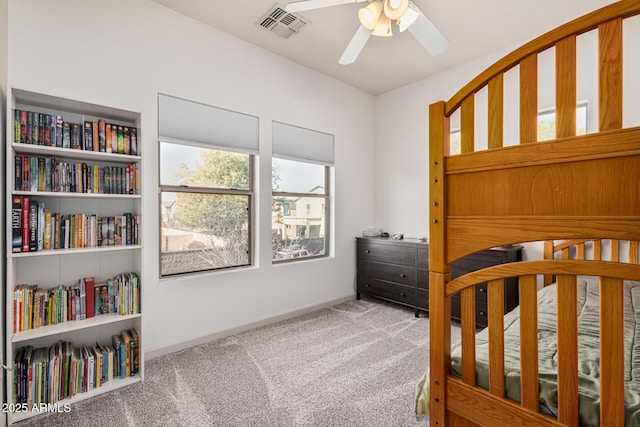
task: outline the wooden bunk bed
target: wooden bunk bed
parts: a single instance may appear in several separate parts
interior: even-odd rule
[[[580,275],[596,277],[599,281],[599,348],[595,356],[599,363],[599,424],[605,426],[625,425],[625,290],[631,281],[640,281],[638,245],[640,238],[640,127],[623,128],[622,45],[623,21],[640,13],[640,0],[622,0],[565,24],[512,52],[475,78],[448,101],[430,105],[430,255],[429,319],[430,323],[429,413],[431,426],[476,425],[580,425],[580,391],[578,307]],[[545,275],[545,286],[555,276],[557,356],[557,412],[550,416],[540,410],[538,278]],[[598,132],[576,137],[576,36],[598,29]],[[508,244],[566,240],[560,259],[552,257],[556,249],[551,242],[545,245],[545,259],[491,267],[450,281],[450,263],[480,250]],[[505,389],[505,323],[503,303],[503,280],[512,277],[519,278],[519,399],[508,398]],[[537,142],[537,55],[550,47],[556,47],[556,140]],[[503,147],[503,81],[505,72],[519,65],[520,86],[519,131],[519,145]],[[481,363],[476,359],[475,284],[488,282],[488,327],[485,332],[488,351],[488,388],[477,386],[477,371]],[[474,151],[474,94],[485,87],[488,93],[488,150]],[[459,294],[462,314],[459,377],[452,373],[450,302],[452,295]],[[461,155],[449,155],[450,116],[460,107],[461,118]],[[611,257],[606,261],[598,258],[600,239],[609,239]],[[588,246],[596,254],[595,259],[584,259],[585,240],[594,241]],[[569,247],[575,244],[576,259],[568,259]],[[620,257],[619,243],[625,241],[625,256]]]

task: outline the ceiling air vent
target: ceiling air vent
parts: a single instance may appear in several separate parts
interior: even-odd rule
[[[291,13],[285,11],[283,6],[276,4],[269,10],[266,13],[256,24],[281,38],[288,39],[297,33],[309,23],[307,21],[298,15]]]

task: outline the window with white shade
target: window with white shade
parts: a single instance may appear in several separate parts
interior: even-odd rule
[[[158,127],[160,167],[160,277],[167,277],[176,275],[252,265],[253,234],[252,229],[254,188],[253,179],[254,156],[258,151],[258,118],[252,116],[161,94],[158,97]]]
[[[330,172],[334,162],[334,140],[333,135],[273,121],[272,150],[272,259],[276,262],[281,262],[327,256],[329,252],[329,238]]]

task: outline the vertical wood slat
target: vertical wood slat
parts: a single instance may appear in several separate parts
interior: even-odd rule
[[[620,350],[624,348],[624,306],[623,281],[619,279],[600,277],[600,387],[601,391],[600,410],[600,425],[622,426],[625,422],[624,393],[624,352]]]
[[[579,260],[585,260],[585,245],[584,243],[580,243],[576,245],[576,259]]]
[[[602,256],[602,245],[600,240],[594,240],[593,247],[593,259],[596,260],[601,260]]]
[[[576,105],[577,101],[576,94],[576,36],[572,35],[560,41],[556,45],[556,138],[575,136],[576,132]]]
[[[527,409],[538,412],[539,402],[538,367],[537,298],[537,284],[535,275],[519,277],[520,328],[521,388],[521,405]]]
[[[598,26],[599,43],[599,59],[598,63],[599,79],[599,131],[604,131],[622,128],[622,113],[623,105],[622,101],[623,91],[622,85],[623,81],[622,76],[622,18],[616,18]]]
[[[475,360],[476,356],[475,349],[475,337],[476,333],[475,326],[476,325],[475,286],[471,286],[462,290],[460,294],[461,328],[462,358],[462,379],[466,384],[476,386],[476,370]]]
[[[639,256],[639,242],[637,241],[631,241],[629,247],[629,263],[634,264],[638,264],[640,263]]]
[[[537,107],[538,85],[537,54],[533,54],[520,61],[520,144],[533,142],[537,142]]]
[[[500,279],[487,282],[487,302],[489,337],[489,391],[494,395],[500,397],[505,397],[504,367],[504,280]]]
[[[504,93],[504,73],[500,73],[490,80],[488,84],[488,149],[499,148],[503,146]]]
[[[557,343],[558,365],[558,421],[569,426],[578,426],[578,392],[577,325],[577,276],[565,275],[558,275],[557,282],[557,307],[563,307],[557,311]]]
[[[449,118],[444,115],[445,103],[441,101],[430,105],[429,112],[430,127],[429,134],[429,149],[430,173],[429,177],[430,205],[430,235],[434,242],[441,242],[441,244],[432,245],[429,251],[429,300],[430,320],[429,324],[430,350],[429,360],[430,366],[430,418],[432,423],[442,427],[446,425],[446,410],[445,377],[450,368],[451,335],[450,298],[445,298],[445,285],[450,280],[449,267],[445,258],[445,251],[446,243],[444,229],[444,157],[449,151],[449,139],[450,129]]]
[[[568,260],[570,257],[570,249],[568,248],[563,248],[561,252],[561,256],[563,260]]]
[[[474,131],[475,127],[474,122],[474,95],[470,95],[462,102],[461,107],[461,153],[469,153],[474,151]]]
[[[619,262],[620,256],[620,250],[619,252],[620,245],[620,241],[618,240],[612,239],[611,242],[611,261],[615,262]]]

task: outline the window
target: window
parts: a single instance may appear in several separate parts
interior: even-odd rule
[[[254,152],[257,148],[257,118],[179,99],[160,95],[159,100],[160,205],[160,276],[164,277],[233,267],[248,266],[252,264],[253,173]],[[247,139],[255,138],[255,149],[247,148]],[[247,134],[247,126],[255,126],[255,135]],[[207,129],[197,129],[198,125]]]
[[[555,108],[551,108],[543,109],[538,112],[538,141],[542,141],[554,139],[556,134],[555,129]],[[586,134],[586,119],[587,101],[580,101],[576,108],[576,135],[581,135]]]
[[[330,204],[330,167],[333,162],[333,136],[322,133],[274,122],[272,176],[272,259],[277,262],[325,256],[329,254],[329,217],[327,208]]]
[[[538,141],[542,141],[555,139],[555,107],[540,110],[538,113]],[[581,135],[586,134],[587,124],[587,101],[580,101],[576,108],[576,135]],[[450,154],[461,154],[461,132],[460,128],[450,130]]]

